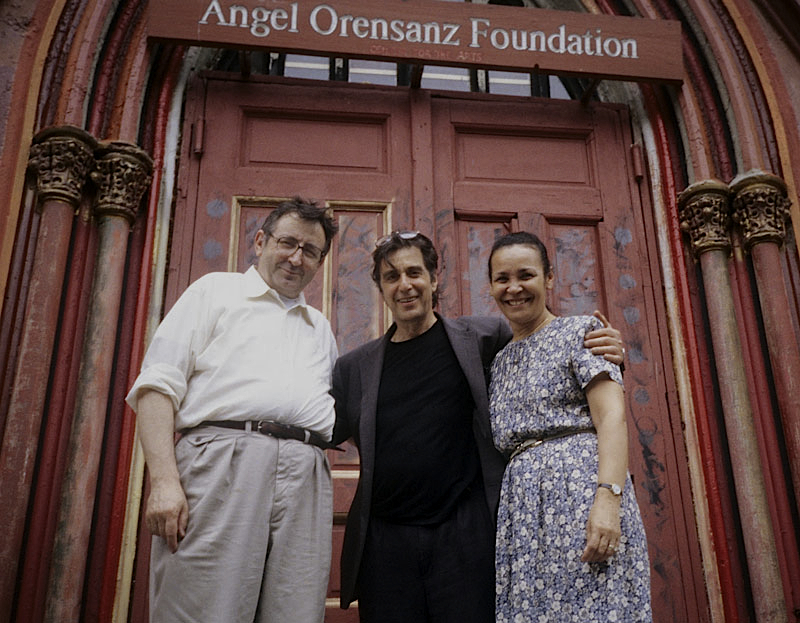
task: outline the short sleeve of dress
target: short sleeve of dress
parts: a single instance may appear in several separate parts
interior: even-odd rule
[[[623,386],[622,374],[618,365],[608,361],[601,355],[593,355],[589,349],[584,347],[583,342],[586,334],[596,329],[602,328],[602,323],[593,316],[575,316],[574,321],[575,348],[572,361],[574,375],[583,389],[599,374],[606,372],[612,380]]]

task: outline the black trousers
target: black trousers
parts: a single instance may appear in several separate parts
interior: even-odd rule
[[[495,528],[490,516],[482,487],[472,487],[461,498],[455,509],[444,522],[433,526],[397,525],[373,517],[370,521],[359,575],[358,600],[361,623],[494,623],[495,597],[494,546]]]

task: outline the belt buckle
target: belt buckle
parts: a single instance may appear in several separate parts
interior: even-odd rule
[[[269,433],[263,430],[262,431],[263,424],[264,425],[269,422],[266,420],[258,420],[255,428],[256,432],[261,433],[259,434],[269,435]]]
[[[538,446],[542,444],[545,440],[543,437],[538,439],[529,439],[521,443],[512,453],[509,459],[510,460],[514,458],[518,455],[527,450]]]

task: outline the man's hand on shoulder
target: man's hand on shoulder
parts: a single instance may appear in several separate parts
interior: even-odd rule
[[[188,505],[184,491],[179,481],[170,480],[151,481],[151,487],[145,516],[146,524],[150,532],[165,539],[170,551],[176,553],[178,545],[185,535],[188,521]]]
[[[601,355],[607,360],[618,365],[622,365],[624,358],[624,346],[620,332],[612,326],[605,316],[600,311],[594,311],[593,315],[603,323],[603,328],[592,331],[586,334],[584,342],[584,346],[589,349],[595,355]]]

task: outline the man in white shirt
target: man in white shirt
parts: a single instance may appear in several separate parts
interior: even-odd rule
[[[321,265],[338,227],[324,209],[297,198],[277,206],[257,233],[254,242],[257,264],[244,273],[211,273],[194,282],[177,301],[155,333],[127,401],[134,410],[151,482],[145,521],[153,536],[151,551],[150,614],[152,621],[231,622],[322,622],[330,563],[332,500],[330,472],[324,450],[328,448],[335,417],[329,389],[337,348],[329,323],[320,312],[307,305],[302,292]],[[173,444],[175,431],[182,434],[177,444]]]

